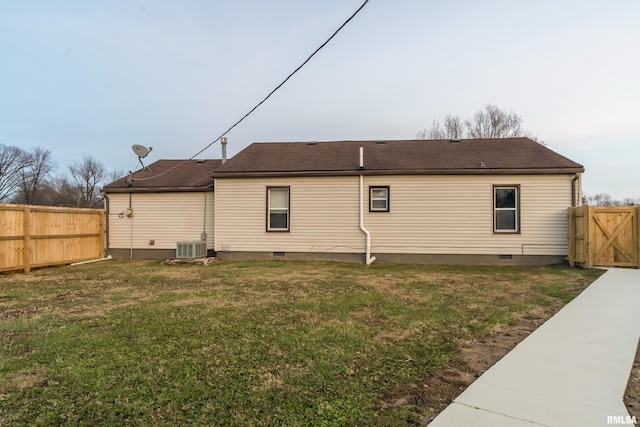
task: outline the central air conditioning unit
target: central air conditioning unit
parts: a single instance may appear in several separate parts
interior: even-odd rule
[[[206,241],[183,241],[181,242],[177,242],[176,251],[176,258],[201,258],[207,256]]]

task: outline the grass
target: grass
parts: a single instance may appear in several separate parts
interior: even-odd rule
[[[113,261],[94,264],[37,270],[27,275],[0,275],[0,425],[231,425],[406,426],[430,418],[429,407],[413,401],[394,406],[381,404],[435,372],[460,361],[461,343],[480,338],[497,325],[507,325],[535,310],[555,311],[596,278],[599,273],[561,267],[446,267],[277,262],[231,262],[205,266],[166,266],[150,261]]]

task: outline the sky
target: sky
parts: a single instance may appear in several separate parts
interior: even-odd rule
[[[561,0],[370,0],[358,15],[301,70],[256,111],[228,134],[230,156],[253,142],[390,139],[413,139],[419,131],[450,114],[468,118],[489,103],[522,116],[523,126],[553,150],[585,166],[583,189],[587,196],[605,192],[617,199],[640,196],[640,0],[585,1]],[[102,162],[108,170],[133,171],[140,165],[130,146],[137,144],[154,148],[144,161],[191,158],[217,138],[261,100],[314,51],[362,4],[364,0],[233,0],[134,1],[130,0],[36,0],[20,1],[0,0],[0,144],[50,150],[59,172],[88,155]],[[197,158],[220,158],[220,145],[215,143]]]

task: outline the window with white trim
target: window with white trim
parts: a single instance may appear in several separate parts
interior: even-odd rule
[[[390,186],[369,186],[369,212],[390,212]]]
[[[289,231],[289,215],[290,193],[289,187],[267,187],[267,231]]]
[[[517,185],[512,186],[494,186],[493,190],[494,196],[494,232],[499,233],[519,233],[520,229],[520,214],[519,191],[520,187]]]

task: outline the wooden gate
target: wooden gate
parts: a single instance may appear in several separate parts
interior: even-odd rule
[[[583,206],[581,207],[570,208],[569,216],[570,222],[570,250],[569,261],[571,266],[577,265],[584,268],[591,268],[595,266],[606,267],[631,267],[640,268],[640,240],[639,225],[640,207],[599,207]]]

